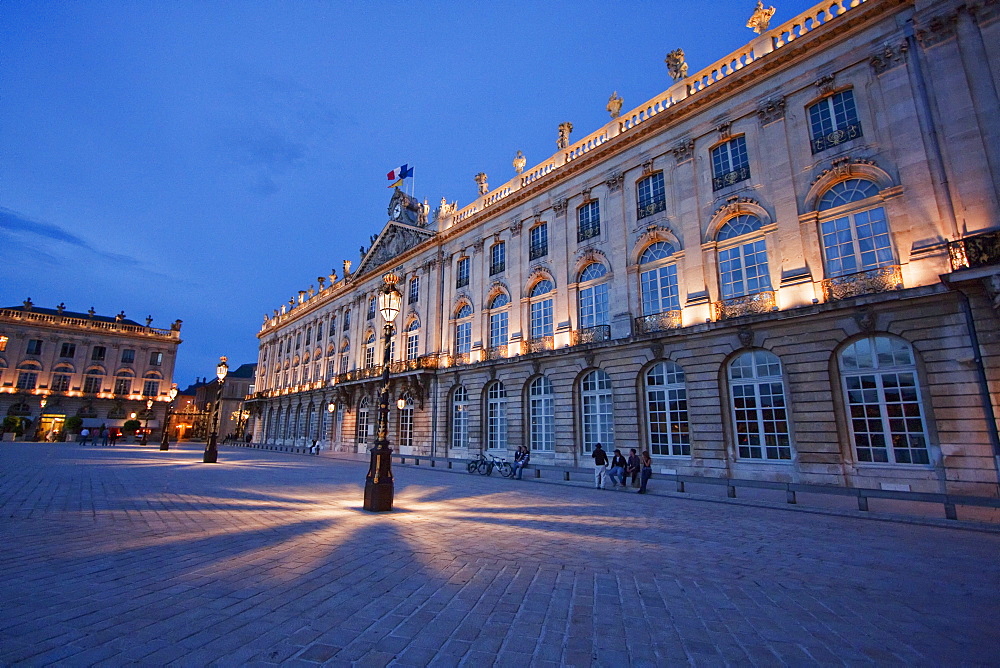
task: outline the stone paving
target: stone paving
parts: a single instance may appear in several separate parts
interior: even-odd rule
[[[186,444],[163,453],[152,447],[85,448],[74,444],[2,443],[0,452],[0,665],[252,665],[471,666],[836,665],[1000,665],[1000,534],[782,510],[397,467],[395,512],[371,515],[360,509],[365,463],[223,447],[218,465],[201,464],[201,448]]]

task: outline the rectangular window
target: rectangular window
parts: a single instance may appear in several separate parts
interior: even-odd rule
[[[33,339],[28,341],[27,350],[27,354],[32,355],[40,355],[42,350],[42,340],[35,340]]]
[[[322,322],[316,325],[316,339],[318,343],[321,342],[322,336],[323,326]]]
[[[456,354],[463,354],[471,352],[471,322],[464,322],[458,324],[456,327],[455,349]]]
[[[331,339],[335,338],[336,334],[336,328],[337,320],[336,316],[333,316],[330,321],[330,324],[328,337]]]
[[[345,332],[349,331],[350,327],[351,317],[351,311],[348,309],[344,311],[344,318],[343,331]]]
[[[92,351],[92,361],[104,361],[106,357],[106,347],[102,346],[95,346]]]
[[[419,301],[420,284],[419,276],[414,276],[409,280],[408,304],[415,304]]]
[[[862,131],[858,118],[852,90],[847,90],[827,97],[812,105],[808,108],[811,134],[811,149],[813,154],[820,152],[831,147],[862,136]]]
[[[548,255],[548,245],[547,224],[543,223],[531,228],[529,236],[529,259],[533,260]]]
[[[665,186],[662,171],[646,177],[637,183],[637,220],[665,210]]]
[[[130,364],[134,363],[135,357],[135,349],[123,349],[121,357],[121,362],[124,364]]]
[[[71,358],[75,357],[76,344],[72,343],[61,343],[60,357],[67,358]]]
[[[608,286],[607,282],[579,290],[579,306],[580,328],[589,328],[609,324]]]
[[[71,376],[66,374],[54,374],[51,381],[50,388],[52,391],[61,392],[68,391],[71,378]]]
[[[153,352],[150,356],[149,366],[161,366],[163,359],[163,352]]]
[[[466,257],[459,260],[456,269],[456,288],[461,288],[467,286],[469,283],[469,258]]]
[[[490,276],[505,271],[506,258],[505,247],[505,242],[501,241],[493,245],[491,249]]]
[[[770,289],[765,241],[761,239],[754,242],[719,252],[719,264],[722,286],[722,298],[726,299],[763,292]]]
[[[507,344],[508,340],[508,311],[490,314],[490,349],[496,349]]]
[[[342,353],[340,361],[340,368],[339,373],[343,374],[347,372],[349,363],[348,357],[346,353]]]
[[[16,388],[21,389],[30,390],[35,388],[36,386],[38,374],[35,372],[23,371],[19,373]]]
[[[159,393],[159,381],[155,380],[145,380],[143,388],[143,396],[150,397],[156,397]]]
[[[126,395],[131,393],[132,385],[132,380],[129,378],[115,378],[115,386],[114,393],[120,395]]]
[[[89,375],[84,377],[84,384],[83,391],[86,393],[97,393],[101,392],[102,378],[104,377],[100,376]]]
[[[402,447],[411,447],[413,444],[413,407],[408,407],[399,411],[399,445]]]
[[[530,304],[530,325],[531,339],[538,339],[544,337],[553,335],[553,311],[552,298]]]
[[[365,359],[364,363],[366,368],[373,368],[375,365],[374,361],[375,357],[375,350],[373,346],[369,346],[365,348]]]
[[[412,360],[418,358],[419,340],[419,334],[416,332],[411,332],[407,334],[406,345],[406,360]]]
[[[598,200],[593,200],[582,205],[578,210],[578,242],[582,242],[588,239],[598,236],[600,233],[600,212]]]
[[[719,146],[715,147],[712,151],[713,179],[713,191],[718,190],[750,178],[750,171],[745,136],[739,136]]]
[[[643,315],[651,315],[680,309],[676,263],[640,273],[640,282],[642,298]]]
[[[377,297],[373,296],[369,298],[366,318],[369,320],[373,320],[377,311]]]
[[[305,341],[305,345],[308,346],[311,344],[312,336],[312,329],[311,327],[306,329]]]

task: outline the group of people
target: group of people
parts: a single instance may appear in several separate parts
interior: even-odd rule
[[[652,460],[647,449],[638,456],[635,448],[630,449],[629,457],[625,457],[619,449],[615,449],[612,457],[609,462],[607,453],[603,449],[602,444],[596,443],[592,452],[595,468],[595,486],[599,489],[605,489],[609,478],[612,484],[612,489],[620,488],[623,490],[627,488],[627,480],[631,478],[632,487],[638,487],[638,494],[646,493],[647,484],[652,474]]]
[[[82,445],[87,445],[93,435],[93,442],[95,446],[99,445],[104,446],[115,446],[120,434],[117,429],[108,429],[105,425],[101,425],[100,429],[96,431],[92,434],[88,428],[84,428],[79,432],[78,441]]]

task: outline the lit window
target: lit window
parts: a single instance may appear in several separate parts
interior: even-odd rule
[[[862,136],[862,130],[858,118],[852,89],[846,90],[827,97],[812,105],[808,109],[811,138],[811,148],[813,154]]]
[[[401,447],[411,447],[413,443],[414,411],[413,402],[409,394],[405,394],[401,397],[404,401],[404,407],[399,410],[398,425],[399,423],[399,433],[398,442]]]
[[[651,454],[666,456],[690,456],[690,440],[686,389],[684,373],[680,366],[671,361],[664,361],[656,364],[646,372],[646,410]]]
[[[533,287],[530,294],[532,300],[529,307],[530,313],[530,338],[534,340],[552,336],[554,331],[553,320],[553,299],[547,296],[555,288],[550,280],[541,280]]]
[[[665,186],[662,172],[658,172],[639,181],[637,185],[637,220],[665,210]]]
[[[161,366],[163,359],[163,352],[153,352],[150,357],[149,366]]]
[[[846,403],[857,461],[899,464],[929,464],[928,436],[921,406],[921,395],[912,347],[903,340],[885,336],[869,336],[847,346],[839,356],[839,365],[842,376]]]
[[[713,191],[718,190],[750,178],[750,171],[745,136],[739,136],[724,143],[712,149],[713,183]]]
[[[64,392],[69,390],[71,376],[66,374],[53,374],[50,385],[50,389],[56,392]]]
[[[763,350],[752,350],[744,353],[730,362],[728,372],[734,435],[738,457],[742,459],[775,460],[790,460],[792,451],[780,361],[774,354]]]
[[[369,402],[368,397],[364,397],[359,403],[357,413],[356,436],[356,443],[360,446],[366,445],[369,441],[370,424],[369,421]]]
[[[473,310],[470,304],[464,304],[456,314],[456,320],[467,319],[463,321],[456,323],[455,336],[455,353],[461,355],[471,352],[471,329],[472,325],[471,318]]]
[[[583,453],[591,453],[598,442],[610,453],[614,448],[614,425],[612,388],[610,376],[602,370],[598,369],[586,374],[581,383],[581,412],[583,432]]]
[[[419,355],[419,336],[420,322],[415,319],[410,324],[407,329],[406,338],[406,360],[415,360]]]
[[[36,386],[38,376],[37,372],[29,371],[20,371],[18,377],[16,387],[19,389],[30,390],[35,388]]]
[[[498,349],[502,346],[507,346],[509,330],[508,332],[509,310],[497,310],[506,308],[510,302],[509,297],[504,293],[500,293],[493,298],[488,306],[491,311],[489,318],[490,335],[489,342],[490,349]]]

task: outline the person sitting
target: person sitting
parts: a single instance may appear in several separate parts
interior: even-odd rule
[[[615,449],[608,475],[613,484],[613,488],[617,488],[620,485],[623,489],[626,487],[625,478],[625,469],[627,462],[619,449]]]
[[[513,467],[513,472],[518,480],[522,479],[523,470],[530,461],[530,453],[527,446],[518,446]]]

